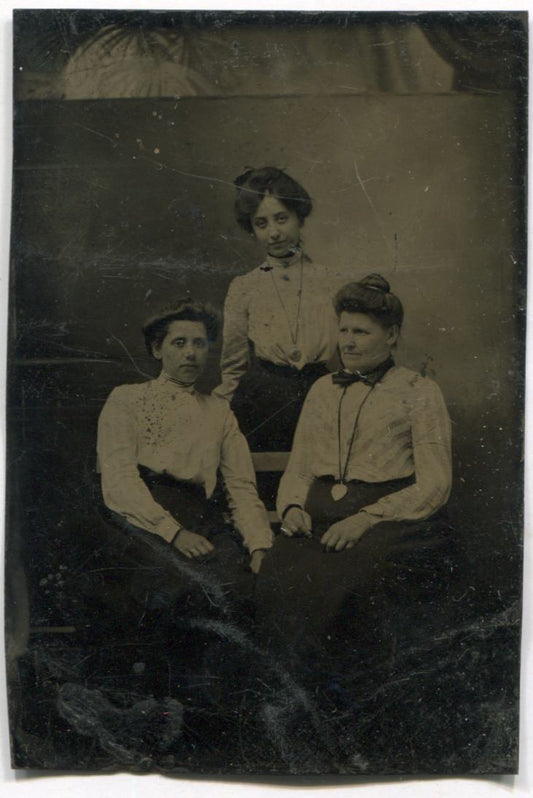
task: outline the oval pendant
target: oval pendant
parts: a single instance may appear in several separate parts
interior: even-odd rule
[[[302,355],[300,350],[294,349],[289,355],[290,359],[294,362],[296,362],[300,360]]]
[[[342,482],[335,482],[331,488],[331,493],[332,497],[336,502],[343,498],[346,494],[348,489],[346,484]]]

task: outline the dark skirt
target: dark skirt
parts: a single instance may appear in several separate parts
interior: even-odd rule
[[[319,378],[329,373],[324,363],[308,364],[301,370],[288,366],[278,366],[268,361],[256,359],[240,381],[233,398],[232,407],[244,435],[252,452],[273,451],[287,452],[291,450],[293,437],[303,403],[312,384]]]
[[[155,499],[191,530],[204,534],[214,544],[215,552],[201,559],[189,560],[161,538],[132,526],[104,508],[96,515],[89,533],[95,550],[79,572],[77,585],[95,611],[88,613],[90,650],[98,652],[97,661],[84,684],[105,692],[109,688],[112,703],[125,690],[178,700],[186,713],[178,749],[171,750],[189,766],[201,768],[208,761],[223,768],[229,761],[264,762],[266,768],[330,771],[331,766],[326,734],[318,721],[312,698],[253,642],[252,596],[255,577],[248,568],[248,556],[227,521],[224,496],[217,491],[209,501],[201,488],[149,472],[141,467],[140,472]]]
[[[316,380],[329,372],[324,363],[308,364],[300,371],[291,366],[278,366],[268,361],[256,359],[241,379],[233,398],[232,408],[252,453],[271,452],[290,452],[295,430],[304,401],[311,386]],[[258,470],[256,475],[258,494],[268,510],[274,511],[281,475],[280,471],[270,471]]]
[[[365,533],[353,548],[339,552],[326,552],[319,540],[331,524],[357,512],[380,498],[411,484],[410,479],[374,484],[351,482],[346,497],[334,502],[330,492],[334,479],[327,477],[314,481],[305,507],[313,519],[313,538],[277,536],[273,549],[265,557],[256,588],[258,635],[265,647],[292,661],[293,669],[323,657],[335,657],[345,661],[351,656],[367,663],[382,661],[407,634],[412,621],[411,610],[419,609],[443,598],[446,594],[453,568],[453,545],[446,511],[442,510],[423,522],[381,522]]]
[[[92,529],[94,552],[80,576],[83,593],[102,609],[103,614],[109,613],[115,625],[152,629],[188,622],[195,616],[230,619],[251,601],[254,580],[248,566],[248,556],[243,547],[239,536],[228,523],[225,499],[220,490],[208,501],[201,486],[177,481],[168,476],[154,474],[140,465],[139,471],[155,500],[187,528],[208,538],[214,546],[214,552],[200,558],[188,559],[173,546],[158,536],[130,524],[122,517],[99,504],[96,526]]]

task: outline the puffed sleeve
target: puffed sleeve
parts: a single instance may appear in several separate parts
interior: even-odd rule
[[[273,537],[265,508],[257,493],[254,468],[246,440],[240,431],[234,413],[228,408],[225,416],[220,458],[220,472],[222,476],[234,525],[241,534],[245,544],[250,553],[257,549],[266,549],[272,547]]]
[[[248,334],[248,296],[244,281],[241,277],[236,277],[230,285],[224,305],[224,315],[223,338],[221,358],[221,368],[222,380],[220,385],[215,389],[214,393],[230,402],[241,378],[248,368],[249,353]]]
[[[98,424],[97,450],[101,476],[103,498],[107,507],[122,516],[133,525],[160,536],[168,542],[172,541],[180,527],[179,522],[156,502],[139,474],[137,467],[137,446],[135,400],[135,390],[139,386],[120,386],[111,393],[102,410]]]
[[[364,512],[371,515],[375,522],[390,520],[416,521],[428,518],[446,503],[450,493],[452,477],[451,450],[451,425],[447,409],[441,392],[437,384],[428,378],[419,377],[413,386],[413,400],[410,412],[411,432],[416,482],[412,485],[397,492],[384,497],[375,503],[364,508]]]

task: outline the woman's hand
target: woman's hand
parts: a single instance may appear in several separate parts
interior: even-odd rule
[[[325,534],[321,537],[321,542],[325,547],[327,551],[339,551],[354,547],[357,542],[366,531],[373,525],[371,519],[364,513],[359,513],[331,525]]]
[[[257,575],[261,567],[262,562],[266,553],[266,551],[262,549],[258,549],[253,551],[250,557],[250,568],[253,574]]]
[[[173,542],[174,547],[188,558],[194,558],[209,554],[214,550],[213,545],[203,536],[183,528],[181,528]]]
[[[307,537],[312,537],[312,520],[310,515],[300,507],[293,506],[284,514],[281,530],[286,536],[290,537],[300,535]]]

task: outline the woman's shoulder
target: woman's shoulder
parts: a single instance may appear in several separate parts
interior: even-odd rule
[[[263,262],[252,269],[242,274],[236,275],[232,280],[230,285],[253,285],[258,280],[268,273],[269,269],[267,262]]]
[[[137,383],[123,384],[115,387],[108,396],[108,402],[120,402],[124,403],[134,401],[141,396],[145,394],[152,381],[145,381],[141,383]]]
[[[436,386],[437,382],[426,374],[420,371],[400,365],[395,365],[389,372],[391,376],[408,384],[413,387]]]
[[[263,264],[246,273],[234,277],[229,284],[228,297],[234,300],[249,297],[258,289],[261,282],[267,272],[263,269]]]
[[[232,422],[235,417],[233,412],[230,406],[230,402],[225,398],[215,393],[197,392],[196,394],[198,402],[206,414],[215,424],[223,426],[227,423]]]
[[[404,389],[404,391],[417,398],[425,397],[430,398],[437,397],[442,398],[442,392],[437,382],[432,378],[418,371],[402,366],[395,366],[388,374],[390,384]]]
[[[312,385],[307,394],[307,400],[315,401],[319,401],[324,398],[337,393],[337,388],[333,382],[333,373],[329,373],[317,379]]]

